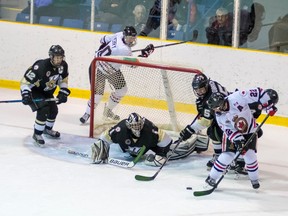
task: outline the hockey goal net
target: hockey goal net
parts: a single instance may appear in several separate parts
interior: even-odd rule
[[[104,94],[101,101],[95,108],[94,105],[95,98],[94,94],[97,87],[95,80],[97,79],[96,72],[103,64],[113,65],[118,64],[124,77],[128,88],[127,92],[118,105],[113,110],[114,113],[120,116],[120,120],[127,118],[130,113],[135,112],[148,119],[160,128],[166,130],[178,132],[191,122],[195,116],[196,112],[195,103],[195,96],[193,92],[191,83],[194,75],[202,72],[201,69],[181,66],[175,64],[152,61],[146,58],[124,57],[98,57],[93,60],[91,68],[91,100],[90,127],[89,137],[97,137],[106,129],[117,123],[118,121],[104,120],[103,115],[104,107],[108,100],[111,92],[115,91],[106,79]]]

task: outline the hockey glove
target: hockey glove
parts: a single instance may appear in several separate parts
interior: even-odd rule
[[[277,111],[278,111],[277,107],[275,107],[272,103],[272,106],[268,106],[266,109],[266,113],[269,113],[270,116],[274,116]]]
[[[144,163],[149,166],[154,166],[159,167],[163,165],[163,164],[167,159],[168,158],[159,155],[149,154],[148,154],[146,158]]]
[[[21,93],[22,97],[22,102],[24,105],[28,105],[33,103],[33,101],[32,97],[31,92],[27,90],[23,90]]]
[[[142,50],[141,51],[141,55],[138,57],[145,57],[146,58],[154,52],[154,45],[152,44],[150,44],[147,46]]]
[[[195,132],[190,126],[191,125],[187,125],[180,133],[180,137],[181,137],[183,141],[185,141],[191,137]]]
[[[70,90],[67,88],[61,88],[57,96],[58,100],[58,104],[65,103],[67,102],[67,98],[70,94]]]
[[[245,154],[247,150],[248,149],[244,148],[245,144],[246,144],[246,140],[243,138],[244,139],[234,141],[234,144],[238,152],[242,153],[240,154]]]

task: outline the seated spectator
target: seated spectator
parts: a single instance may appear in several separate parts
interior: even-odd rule
[[[216,12],[216,16],[211,18],[209,27],[206,28],[206,35],[208,44],[215,44],[219,45],[232,46],[232,38],[233,18],[233,14],[230,12],[229,14],[227,9],[220,7]],[[259,25],[259,21],[256,22],[255,9],[260,4],[254,2],[251,7],[251,12],[246,9],[242,9],[240,13],[240,17],[241,23],[240,21],[239,44],[240,46],[244,46],[250,37],[250,41],[256,40],[258,36],[260,30],[253,32],[254,28]],[[255,8],[256,3],[257,5]]]
[[[155,0],[154,3],[153,7],[151,8],[149,12],[149,16],[145,26],[144,30],[140,32],[139,36],[148,36],[152,31],[157,29],[160,25],[161,11],[161,0]],[[177,5],[180,4],[181,0],[170,0],[169,3],[168,25],[169,26],[174,25],[176,24],[172,22],[175,17],[175,15],[177,11]]]
[[[52,6],[53,8],[53,0],[34,0],[34,15],[38,16],[42,16],[46,9],[47,10],[49,11]],[[31,7],[31,3],[32,2],[28,1],[28,6],[21,11],[21,13],[31,14],[30,13]]]
[[[126,7],[126,1],[120,0],[102,0],[99,5],[99,21],[112,24],[119,23],[123,23],[123,15],[125,15]]]
[[[208,41],[206,42],[209,44],[213,44],[231,46],[232,42],[232,35],[233,17],[232,15],[228,13],[227,9],[223,8],[219,8],[216,12],[216,16],[211,18],[210,22],[211,22],[210,26],[206,28],[206,36]]]
[[[288,52],[288,14],[286,14],[283,18],[279,17],[278,20],[274,23],[269,31],[269,47],[270,51],[283,52]]]
[[[125,21],[125,26],[132,26],[137,30],[135,31],[140,32],[144,30],[145,25],[147,16],[146,15],[146,9],[144,5],[136,5],[132,13],[134,14],[128,18],[126,22]]]

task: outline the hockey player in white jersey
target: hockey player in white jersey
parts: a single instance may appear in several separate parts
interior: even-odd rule
[[[272,117],[278,109],[274,106],[278,103],[278,95],[276,91],[272,89],[268,89],[264,90],[260,88],[252,88],[252,89],[240,91],[240,90],[233,93],[226,97],[226,96],[219,92],[212,94],[208,101],[208,106],[215,111],[218,124],[223,131],[222,148],[223,151],[214,164],[205,182],[212,187],[216,186],[218,180],[227,167],[234,159],[236,152],[240,151],[243,156],[248,174],[250,180],[254,189],[258,189],[260,187],[258,170],[258,165],[256,152],[257,136],[254,136],[250,143],[245,146],[246,142],[255,132],[257,128],[257,124],[249,106],[252,103],[258,103],[258,109],[260,110],[264,109]]]
[[[97,69],[95,96],[95,108],[99,103],[103,96],[105,87],[105,81],[107,80],[114,87],[115,91],[111,93],[108,102],[106,107],[105,105],[103,116],[105,119],[120,120],[119,116],[113,113],[113,108],[116,107],[127,91],[127,87],[125,79],[120,69],[122,64],[103,62],[98,62]],[[134,27],[128,25],[123,31],[110,35],[106,35],[100,39],[101,46],[99,48],[95,53],[95,57],[106,56],[132,56],[131,46],[132,48],[137,42],[137,33]],[[140,57],[148,57],[154,50],[154,46],[150,44],[141,51]],[[80,118],[81,123],[86,123],[90,116],[90,99],[87,105],[85,114]],[[91,64],[89,69],[89,73],[90,85],[91,83]]]

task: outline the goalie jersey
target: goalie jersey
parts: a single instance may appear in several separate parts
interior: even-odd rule
[[[126,120],[124,119],[114,126],[107,130],[101,134],[100,138],[110,144],[114,143],[119,145],[123,152],[129,152],[131,155],[136,156],[141,147],[145,145],[146,147],[146,153],[149,149],[153,151],[158,155],[166,157],[167,152],[169,151],[172,140],[162,129],[160,129],[147,119],[145,119],[144,125],[141,131],[141,134],[139,138],[134,138],[132,131],[127,128],[126,124]]]

